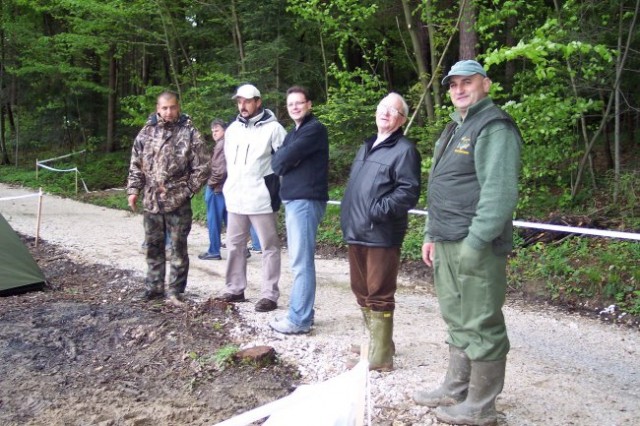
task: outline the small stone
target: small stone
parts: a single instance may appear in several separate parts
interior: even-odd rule
[[[236,359],[245,362],[256,363],[262,365],[274,364],[276,357],[276,352],[274,348],[270,346],[257,346],[249,348],[240,351],[235,355]]]

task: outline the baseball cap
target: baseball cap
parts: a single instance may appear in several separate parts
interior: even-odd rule
[[[442,83],[443,86],[448,86],[449,82],[451,76],[468,76],[476,74],[479,74],[486,78],[487,76],[486,72],[480,63],[474,60],[461,60],[453,65],[450,70],[448,74],[443,78]]]
[[[237,97],[241,97],[247,99],[260,98],[261,96],[260,91],[254,86],[250,84],[246,84],[239,87],[238,88],[235,95],[231,99],[236,99]]]

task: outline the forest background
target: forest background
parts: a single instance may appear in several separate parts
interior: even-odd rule
[[[34,170],[36,160],[84,151],[82,157],[68,157],[54,165],[59,169],[77,167],[91,192],[125,185],[132,139],[154,108],[157,94],[168,88],[179,92],[183,109],[207,136],[212,118],[232,119],[237,111],[231,97],[238,85],[250,81],[262,91],[264,105],[273,110],[284,125],[290,127],[285,105],[285,90],[293,84],[305,85],[312,93],[314,114],[329,128],[331,151],[331,200],[340,200],[353,155],[366,135],[375,133],[374,113],[377,102],[391,90],[404,95],[412,110],[406,129],[422,154],[423,182],[427,179],[434,143],[453,109],[439,80],[456,60],[475,58],[483,63],[493,81],[491,97],[516,119],[525,140],[517,219],[638,232],[640,228],[639,107],[640,34],[637,22],[640,0],[581,1],[577,0],[357,0],[275,0],[263,2],[236,0],[3,0],[0,4],[0,180],[75,197],[73,175]],[[599,309],[612,303],[621,314],[640,315],[640,242],[622,239],[587,238],[518,229],[515,234],[517,247],[510,261],[510,290],[587,309]],[[344,248],[337,220],[339,208],[331,205],[318,235],[321,245]],[[403,249],[404,261],[420,261],[423,219],[414,215]],[[85,200],[126,209],[124,195],[84,196]],[[194,199],[195,219],[205,220],[202,196]]]

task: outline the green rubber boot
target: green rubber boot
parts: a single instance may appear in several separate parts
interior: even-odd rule
[[[464,402],[451,406],[441,406],[434,411],[438,420],[445,423],[458,425],[459,424],[479,426],[495,425],[497,421],[497,413],[495,407],[495,399],[503,388],[505,374],[506,358],[495,361],[471,361],[471,373],[468,394]]]
[[[465,400],[468,390],[471,371],[471,363],[465,352],[461,349],[451,345],[449,347],[449,363],[447,372],[443,383],[437,388],[433,390],[417,390],[413,395],[413,400],[418,404],[434,408],[440,406],[447,406],[456,404]]]
[[[393,357],[394,353],[393,330],[393,311],[371,311],[370,326],[369,365],[369,370],[384,371],[389,371],[393,370]]]

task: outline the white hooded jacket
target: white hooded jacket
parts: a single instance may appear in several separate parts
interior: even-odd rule
[[[280,148],[286,135],[286,130],[279,124],[271,110],[265,109],[261,113],[247,120],[240,116],[226,129],[224,150],[227,164],[227,177],[223,189],[227,211],[238,214],[258,214],[271,213],[278,209],[274,207],[274,197],[278,198],[278,190],[273,185],[278,183],[271,166],[271,155]]]

